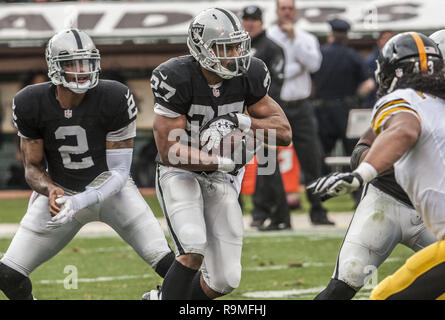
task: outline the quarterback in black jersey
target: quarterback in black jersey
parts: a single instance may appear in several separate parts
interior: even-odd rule
[[[279,105],[268,94],[270,76],[266,66],[261,60],[251,57],[249,34],[243,30],[240,19],[232,12],[219,8],[211,8],[203,11],[194,18],[189,26],[187,42],[191,55],[171,59],[156,68],[151,76],[151,85],[155,99],[154,134],[160,157],[157,173],[157,193],[176,247],[177,257],[167,273],[160,293],[153,290],[147,294],[147,298],[178,299],[212,299],[229,293],[239,286],[241,275],[241,254],[243,234],[242,211],[237,201],[244,169],[232,159],[204,152],[218,145],[230,131],[221,127],[236,128],[243,131],[263,129],[266,142],[271,143],[270,134],[274,131],[277,145],[289,145],[291,138],[291,128]],[[174,137],[179,130],[192,139],[199,133],[199,142],[205,146],[203,150],[193,145],[181,144]],[[182,162],[172,161],[180,153]]]
[[[13,118],[20,138],[27,182],[34,191],[29,202],[28,209],[11,244],[0,263],[0,288],[9,299],[32,299],[32,286],[28,276],[33,270],[63,249],[85,223],[92,221],[101,221],[111,226],[149,264],[163,277],[175,256],[169,247],[160,225],[129,175],[132,160],[133,140],[136,134],[136,123],[137,109],[131,91],[124,85],[115,81],[99,80],[100,56],[91,38],[84,32],[77,29],[68,29],[58,33],[49,40],[46,51],[50,82],[28,86],[16,94],[13,103]]]

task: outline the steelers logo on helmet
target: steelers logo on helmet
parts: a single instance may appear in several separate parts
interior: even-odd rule
[[[412,74],[430,75],[441,70],[443,66],[443,56],[436,43],[431,39],[420,33],[414,32],[404,32],[392,37],[383,47],[377,61],[376,79],[380,87],[385,89],[386,93],[392,92],[396,87],[398,80],[403,77]]]
[[[79,94],[84,93],[98,84],[100,68],[100,56],[99,51],[95,46],[91,38],[83,31],[76,29],[68,29],[59,32],[50,39],[46,48],[46,59],[48,67],[48,75],[54,85],[62,85],[72,91]]]

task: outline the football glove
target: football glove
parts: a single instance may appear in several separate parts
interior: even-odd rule
[[[348,173],[341,173],[335,172],[325,177],[320,178],[308,186],[309,191],[315,194],[320,194],[322,202],[332,197],[350,193],[362,187],[364,184],[369,182],[375,178],[378,174],[375,168],[369,162],[362,162],[355,171]]]
[[[63,225],[72,221],[77,210],[75,209],[76,205],[75,201],[73,201],[73,197],[69,196],[63,196],[55,200],[58,205],[61,205],[61,211],[56,215],[47,223],[47,227],[51,229],[55,229]]]
[[[326,188],[327,185],[330,185],[331,182],[334,181],[335,177],[339,175],[341,173],[337,172],[334,172],[326,176],[321,177],[316,180],[309,185],[308,185],[306,189],[310,192],[315,194],[319,193]]]
[[[324,183],[322,187],[319,187],[318,193],[320,193],[321,197],[326,200],[328,196],[337,196],[345,194],[350,193],[358,189],[363,185],[364,181],[360,174],[356,171],[349,173],[341,173],[334,175],[326,181],[328,183]]]
[[[200,134],[200,141],[201,146],[206,148],[208,152],[213,149],[218,148],[222,139],[236,128],[238,128],[243,131],[248,131],[251,125],[251,121],[249,116],[239,113],[228,113],[228,114],[221,116],[215,118],[206,123],[206,125],[201,129]]]

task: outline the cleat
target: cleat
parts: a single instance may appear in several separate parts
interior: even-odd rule
[[[142,300],[161,300],[161,286],[157,286],[157,289],[151,290],[147,292],[142,295]]]

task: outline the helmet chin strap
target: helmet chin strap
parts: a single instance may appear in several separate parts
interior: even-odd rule
[[[79,84],[75,82],[70,82],[68,83],[64,78],[63,82],[63,86],[73,92],[77,94],[82,94],[88,91],[89,87],[90,89],[91,80],[89,80],[83,84],[82,83],[82,87],[79,87]]]
[[[394,77],[388,90],[387,89],[387,93],[391,93],[394,89],[398,81],[398,78],[396,77]]]

